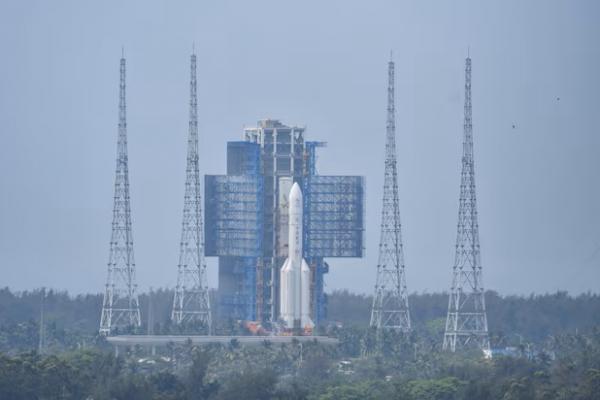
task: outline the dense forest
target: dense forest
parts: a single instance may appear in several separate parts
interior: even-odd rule
[[[168,355],[153,356],[138,354],[138,348],[116,358],[111,350],[103,350],[102,344],[92,348],[42,355],[32,352],[12,356],[0,354],[0,398],[13,400],[46,399],[86,399],[153,400],[232,399],[260,400],[279,399],[314,400],[475,400],[498,399],[505,400],[554,399],[585,400],[597,399],[600,388],[600,331],[594,330],[588,334],[575,333],[553,337],[553,352],[530,357],[521,356],[484,359],[477,353],[455,355],[433,350],[413,337],[385,337],[386,352],[358,357],[353,346],[346,346],[348,332],[339,336],[343,344],[337,347],[328,347],[313,343],[275,346],[266,340],[260,347],[243,347],[233,341],[229,345],[195,348],[189,345],[168,349]]]
[[[503,355],[484,360],[480,352],[449,354],[440,350],[448,298],[446,294],[414,294],[409,297],[414,331],[409,335],[386,333],[381,347],[374,347],[374,332],[368,329],[371,297],[338,291],[329,294],[328,319],[319,333],[337,337],[340,342],[338,346],[325,346],[317,343],[280,345],[271,344],[267,339],[260,347],[244,347],[233,341],[228,346],[170,346],[154,356],[134,347],[118,356],[97,332],[102,295],[70,296],[64,292],[38,290],[15,293],[6,288],[0,290],[0,399],[304,399],[308,400],[351,399],[461,400],[465,399],[571,399],[580,400],[597,399],[600,392],[600,296],[593,294],[570,296],[566,293],[525,296],[502,296],[494,292],[486,293],[490,333],[493,347],[512,350]],[[140,303],[144,321],[151,312],[154,325],[142,327],[140,333],[173,333],[173,327],[168,323],[172,292],[164,289],[140,295]],[[235,322],[221,319],[217,329],[222,333],[245,333]],[[41,331],[43,336],[43,353],[38,352]],[[42,313],[44,322],[42,331],[39,323]]]

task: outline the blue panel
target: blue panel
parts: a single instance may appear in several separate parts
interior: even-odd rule
[[[244,310],[244,320],[256,320],[256,278],[257,262],[256,258],[245,257],[242,258],[244,265],[243,269],[244,277],[244,295],[245,299]]]
[[[260,144],[242,141],[227,142],[227,175],[258,175],[260,172]]]
[[[220,314],[232,319],[249,320],[256,320],[256,273],[257,259],[253,257],[220,257],[219,262],[219,302]]]
[[[312,308],[313,321],[318,325],[327,318],[327,296],[324,292],[324,275],[329,272],[329,265],[321,258],[307,259],[308,264],[312,267],[314,272],[313,279],[313,300]]]
[[[319,257],[362,257],[364,252],[364,178],[357,176],[330,176],[316,175],[307,177],[304,181],[304,254],[306,258]]]
[[[263,234],[263,190],[262,179],[257,175],[241,175],[237,176],[217,175],[205,175],[205,256],[237,256],[256,257],[262,254],[261,242]]]

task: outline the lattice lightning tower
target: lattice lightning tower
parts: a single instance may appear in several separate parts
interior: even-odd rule
[[[179,324],[196,321],[205,324],[210,332],[211,326],[211,317],[209,297],[206,274],[206,266],[204,258],[204,249],[203,226],[201,204],[200,177],[198,163],[198,130],[197,107],[196,60],[196,56],[194,53],[191,57],[190,110],[187,163],[183,216],[177,284],[173,301],[172,320]]]
[[[388,65],[388,97],[386,137],[385,172],[381,230],[377,275],[370,323],[371,327],[398,330],[404,332],[410,331],[411,326],[405,277],[405,270],[401,230],[399,203],[395,135],[394,78],[394,63],[391,59]]]
[[[124,56],[120,59],[120,85],[118,138],[112,231],[107,276],[99,333],[107,336],[114,328],[135,328],[140,326],[141,322],[135,275],[135,263],[134,258],[129,189],[127,139],[126,108],[126,64]]]
[[[465,80],[464,131],[462,165],[455,259],[447,319],[443,345],[444,349],[455,352],[457,348],[478,348],[489,353],[490,347],[488,333],[481,265],[478,226],[474,169],[471,93],[471,58],[466,57]]]

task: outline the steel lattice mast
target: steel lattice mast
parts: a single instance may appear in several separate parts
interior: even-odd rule
[[[474,166],[471,93],[471,59],[467,56],[465,72],[464,130],[461,180],[457,232],[456,251],[446,327],[443,344],[443,348],[453,352],[461,348],[478,348],[485,351],[489,351],[490,347],[489,341],[482,275],[476,201],[476,194]]]
[[[393,329],[405,332],[410,331],[411,326],[405,277],[405,270],[400,217],[395,136],[394,75],[394,63],[391,59],[388,65],[388,96],[386,138],[385,173],[381,229],[377,274],[370,325],[375,328]]]
[[[129,187],[127,141],[126,106],[126,63],[124,55],[120,61],[119,120],[113,217],[107,277],[99,333],[107,336],[114,328],[125,328],[129,329],[139,327],[141,322],[135,273]]]
[[[189,132],[185,191],[177,284],[174,297],[172,316],[172,320],[179,324],[186,322],[198,321],[206,325],[210,333],[211,326],[211,315],[204,254],[203,226],[201,204],[200,179],[198,160],[198,129],[197,106],[196,59],[196,54],[191,55],[190,103]]]

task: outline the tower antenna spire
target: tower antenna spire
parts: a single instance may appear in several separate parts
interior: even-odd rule
[[[190,110],[186,178],[181,239],[177,283],[174,296],[172,315],[172,320],[178,324],[199,322],[205,326],[210,334],[212,322],[204,256],[204,239],[201,203],[200,180],[198,161],[198,119],[197,102],[196,55],[192,53],[190,69]]]
[[[386,138],[385,167],[381,231],[376,282],[371,315],[370,326],[378,330],[389,329],[405,332],[409,332],[411,328],[406,281],[400,217],[395,134],[395,111],[394,62],[390,59],[388,66],[388,91]]]
[[[476,189],[475,184],[471,96],[471,59],[467,56],[465,70],[465,92],[463,146],[461,179],[455,260],[453,268],[453,276],[443,345],[443,349],[454,352],[458,349],[465,348],[478,348],[488,353],[490,349],[482,276],[476,200]]]
[[[126,61],[123,56],[120,61],[119,119],[113,216],[107,277],[99,333],[107,336],[116,327],[129,329],[139,327],[141,322],[137,290],[135,265],[133,247],[128,167],[126,108]]]

